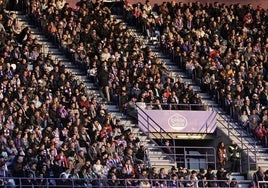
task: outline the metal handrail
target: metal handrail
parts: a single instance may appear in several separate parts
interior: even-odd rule
[[[209,125],[211,125],[212,122],[214,122],[212,121],[216,119],[216,116],[212,116],[212,114],[210,114],[210,115],[206,121],[200,128],[199,132],[201,132],[205,127],[205,132],[208,133],[208,129]],[[211,108],[210,112],[211,111],[214,111],[214,105],[206,105],[206,106]],[[189,106],[205,106],[202,104],[189,104]],[[143,103],[146,105],[154,105],[157,103]],[[143,113],[146,114],[142,108],[138,105],[136,104],[137,107],[142,110]],[[170,105],[175,105],[180,106],[185,104],[172,104]],[[208,111],[206,110],[191,110],[194,111]],[[216,124],[214,124],[212,128],[216,127]],[[160,103],[160,105],[164,105],[166,104]],[[215,112],[217,112],[216,110]]]
[[[105,178],[71,178],[73,177],[65,178],[30,178],[22,177],[18,178],[12,177],[1,177],[2,183],[1,187],[12,187],[16,186],[21,188],[30,186],[35,187],[47,187],[45,188],[54,187],[63,187],[67,188],[86,187],[109,187],[111,188],[115,186],[108,183],[112,181],[112,179]],[[137,186],[142,182],[148,182],[151,188],[153,185],[166,186],[171,187],[179,187],[180,184],[194,183],[196,184],[201,183],[205,184],[209,183],[217,185],[222,183],[226,185],[223,187],[231,187],[231,182],[236,181],[238,185],[246,184],[250,185],[254,183],[253,180],[233,180],[229,177],[223,180],[191,180],[187,178],[184,180],[167,178],[159,179],[155,179],[147,178],[141,179],[127,177],[123,179],[115,179],[114,181],[120,184],[115,187],[133,187],[132,185],[128,185],[128,182],[136,182]],[[267,181],[259,181],[258,184],[267,183]],[[208,187],[206,186],[200,186],[203,187]]]
[[[141,130],[146,134],[148,134],[148,136],[150,139],[150,127],[154,129],[155,131],[159,133],[161,137],[160,139],[161,143],[164,137],[165,138],[163,135],[163,133],[172,141],[173,147],[174,148],[173,152],[175,153],[175,140],[171,134],[167,132],[156,122],[149,116],[147,115],[143,109],[142,109],[137,105],[136,104],[137,109],[138,109],[137,111],[138,115],[140,114],[140,117],[144,119],[145,121],[146,119],[147,125],[144,125],[138,118],[138,122],[147,130],[147,133],[142,130],[141,128]],[[139,109],[141,112],[147,116],[145,117],[141,114],[139,112]],[[154,123],[154,127],[152,124],[149,124],[149,120]],[[152,138],[151,140],[157,145],[158,145]],[[152,134],[154,134],[155,133],[151,133]]]
[[[165,156],[168,157],[176,159],[176,163],[179,164],[183,164],[185,165],[179,167],[185,167],[189,166],[190,162],[189,159],[197,157],[200,159],[201,158],[205,158],[205,162],[191,162],[191,164],[197,164],[202,165],[202,164],[207,166],[206,169],[208,169],[208,167],[213,167],[213,169],[217,169],[217,160],[216,155],[217,157],[216,148],[214,147],[202,147],[192,146],[194,147],[188,146],[174,146],[175,152],[176,153],[171,153],[165,152]],[[164,151],[168,148],[165,146],[154,146],[155,149],[160,149]],[[197,151],[201,153],[199,154],[193,154],[187,153],[190,151]],[[178,159],[183,159],[183,162],[178,161]],[[182,153],[177,150],[183,150],[183,153]]]
[[[249,153],[252,153],[254,157],[252,160],[254,160],[256,164],[257,160],[257,157],[256,146],[253,146],[253,148],[248,147],[248,145],[243,142],[243,134],[236,129],[234,129],[232,130],[239,134],[236,135],[236,134],[232,132],[230,127],[232,127],[231,123],[229,121],[228,122],[224,116],[219,113],[218,114],[219,116],[224,119],[225,122],[227,122],[227,125],[223,123],[224,122],[218,120],[217,122],[219,123],[228,130],[228,137],[232,136],[238,140],[240,145],[240,147],[242,151],[246,151],[248,157],[247,162],[249,170],[250,170],[250,157]],[[240,157],[240,164],[242,164],[242,161]],[[242,166],[243,165],[239,166],[242,167]]]
[[[204,132],[208,133],[208,130],[209,124],[210,126],[213,121],[214,120],[215,120],[217,116],[215,115],[216,116],[211,116],[213,115],[212,112],[206,121],[203,126],[202,125],[199,131],[200,132],[202,132],[202,128],[203,130],[204,126],[206,131]],[[212,128],[216,127],[216,122],[213,126],[212,124],[213,127]]]
[[[267,152],[268,148],[256,148],[255,146],[254,151],[254,158],[251,158],[249,154],[250,151],[251,153],[253,152],[248,149],[243,149],[243,152],[247,153],[247,167],[249,170],[253,170],[257,169],[257,166],[266,166],[268,165],[268,161],[264,159],[267,159],[267,156],[265,156]],[[253,165],[256,167],[253,169],[251,169],[251,165]],[[265,155],[261,155],[262,152]],[[263,159],[265,160],[262,160]],[[252,161],[254,162],[251,162]]]
[[[172,110],[172,107],[176,106],[177,107],[188,107],[187,111],[188,110],[193,111],[214,111],[214,107],[218,107],[218,104],[202,104],[204,103],[200,104],[186,104],[178,103],[180,104],[166,103],[144,103],[147,109],[148,108],[151,106],[158,105],[165,106],[169,106],[169,108],[164,110]],[[192,107],[201,107],[200,109],[196,109]],[[207,109],[211,109],[211,110],[205,110]],[[181,110],[180,108],[177,110]],[[152,110],[154,110],[153,108]],[[157,108],[156,110],[158,110]]]

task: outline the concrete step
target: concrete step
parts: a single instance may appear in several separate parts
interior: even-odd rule
[[[176,72],[170,73],[170,74],[173,79],[175,79],[176,82],[179,76],[180,77],[184,80],[187,79],[189,79],[189,77],[185,72],[179,71],[180,72]]]
[[[181,70],[178,66],[174,65],[168,65],[167,68],[169,71],[176,72],[181,72]]]
[[[150,142],[151,140],[147,138],[146,139],[142,139],[144,140],[140,139],[140,142],[147,143],[145,142]]]
[[[166,62],[164,63],[168,66],[178,66],[175,64],[173,64],[175,63],[170,60],[171,59],[165,58],[161,58],[163,62]]]
[[[150,160],[151,162],[155,162],[161,160],[166,160],[166,157],[164,156],[150,156]]]
[[[119,112],[120,111],[118,107],[115,105],[106,105],[106,108],[111,112]]]
[[[213,106],[218,106],[218,104],[214,101],[206,99],[201,100],[203,101],[203,104],[205,104]]]
[[[132,132],[133,133],[137,133],[141,132],[139,128],[135,126],[136,127],[131,128]]]
[[[122,112],[118,111],[111,111],[111,114],[115,117],[119,118],[120,116],[120,118],[124,117],[124,114]],[[121,118],[120,122],[121,120],[121,124],[123,124],[127,121],[126,120],[122,120]]]
[[[205,93],[199,92],[199,96],[200,95],[202,99],[206,99],[210,100],[211,98],[211,96],[207,93]]]
[[[73,74],[77,76],[77,77],[81,76],[85,76],[84,72],[81,72],[81,70],[73,68],[70,69],[70,70],[72,73]],[[82,80],[81,79],[81,81],[82,81]]]
[[[150,151],[151,148],[155,148],[157,145],[158,144],[151,142],[147,142],[149,143],[146,143],[145,147],[147,147]]]
[[[155,162],[150,162],[151,166],[153,166],[157,168],[158,170],[162,168],[166,169],[167,171],[171,169],[172,167],[176,165],[176,163],[162,163],[160,159],[159,161]]]
[[[159,150],[154,151],[156,150],[150,150],[149,153],[150,157],[151,155],[154,156],[159,156],[163,155],[163,152]]]
[[[162,165],[174,165],[174,162],[169,161],[171,160],[162,159],[158,159],[160,160],[154,159],[156,160],[152,159],[154,160],[150,160],[150,162],[152,166],[156,166],[157,164],[157,166]]]
[[[154,55],[159,58],[166,58],[166,54],[165,56],[162,52],[159,52],[158,50],[154,52]]]

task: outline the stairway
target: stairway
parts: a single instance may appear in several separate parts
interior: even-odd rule
[[[61,60],[69,71],[71,73],[75,76],[78,81],[78,84],[82,82],[85,84],[87,93],[89,97],[97,96],[97,101],[103,101],[100,95],[99,89],[95,85],[94,83],[90,82],[86,75],[85,76],[82,70],[81,70],[68,59],[61,50],[45,37],[43,33],[33,24],[28,16],[23,14],[17,13],[17,17],[23,26],[24,27],[29,26],[33,34],[38,40],[42,45],[42,50],[44,54],[51,53],[53,61],[57,61]],[[150,160],[149,165],[158,169],[163,168],[167,169],[171,169],[171,167],[176,166],[175,162],[170,160],[161,150],[154,147],[156,144],[154,141],[149,139],[148,136],[141,131],[136,123],[135,123],[125,115],[120,112],[116,105],[106,103],[106,108],[111,114],[115,118],[119,118],[124,125],[125,129],[130,129],[133,134],[140,139],[140,145],[144,145],[147,149],[147,154]]]
[[[245,130],[236,122],[235,122],[231,116],[227,115],[225,111],[221,108],[218,105],[215,101],[211,99],[211,96],[207,93],[201,90],[197,83],[194,81],[182,70],[168,57],[164,53],[159,50],[158,42],[148,40],[143,34],[140,30],[133,26],[130,26],[126,23],[121,15],[115,15],[113,16],[122,22],[127,26],[130,31],[131,35],[136,37],[141,43],[148,47],[154,52],[155,56],[159,57],[162,61],[166,62],[168,73],[166,76],[170,77],[176,80],[178,76],[183,77],[184,83],[192,85],[194,90],[199,93],[202,99],[202,103],[212,107],[207,110],[213,110],[217,112],[217,129],[219,129],[222,134],[228,135],[229,140],[225,140],[226,144],[229,144],[231,140],[234,140],[239,146],[241,150],[243,150],[244,156],[241,162],[247,163],[248,160],[251,164],[243,164],[244,168],[248,171],[254,171],[257,166],[263,166],[266,170],[268,167],[268,154],[266,149],[260,144]]]

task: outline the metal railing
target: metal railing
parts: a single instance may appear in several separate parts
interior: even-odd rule
[[[169,146],[154,146],[154,149],[157,149],[163,151],[163,155],[157,156],[160,158],[169,159],[173,160],[174,158],[177,165],[179,167],[183,167],[185,168],[198,170],[202,168],[206,169],[210,168],[213,169],[217,169],[217,161],[216,156],[217,156],[215,147],[202,147],[192,146],[194,147],[188,146],[174,146],[174,149],[173,146],[167,147]],[[150,153],[149,156],[147,157],[150,157]]]
[[[238,128],[234,128],[233,125],[230,124],[234,123],[238,123],[236,122],[230,121],[226,121],[226,118],[222,116],[219,112],[218,115],[224,120],[222,121],[218,119],[217,122],[227,130],[227,136],[230,138],[236,138],[238,142],[237,144],[238,144],[241,149],[241,155],[242,153],[246,154],[247,159],[246,160],[242,160],[242,156],[240,159],[240,172],[254,170],[256,169],[256,164],[258,160],[256,148],[256,143],[255,141],[253,145],[248,145],[248,143],[243,143],[245,142],[243,141],[248,139],[244,137],[247,133],[238,125],[237,124]],[[251,143],[250,140],[249,143]],[[250,139],[252,138],[247,138]]]
[[[165,110],[180,110],[197,111],[214,111],[214,108],[218,106],[217,104],[213,105],[214,104],[204,104],[206,103],[198,104],[191,104],[189,103],[185,104],[181,103],[177,104],[171,103],[139,103],[138,101],[138,104],[143,104],[143,108],[141,107],[143,109],[150,109],[154,110],[154,107],[158,105],[159,105]]]
[[[215,170],[216,168],[216,155],[215,148],[213,147],[182,147],[176,146],[175,140],[172,134],[168,132],[165,131],[156,121],[146,114],[146,112],[137,105],[138,121],[141,129],[152,141],[151,137],[156,138],[160,141],[160,144],[153,147],[156,149],[162,150],[164,155],[168,158],[175,162],[179,163],[183,166],[189,166],[189,162],[188,160],[192,157],[200,157],[204,159],[206,164],[205,163],[206,168],[209,166],[213,166]],[[193,154],[186,153],[192,149],[193,150],[199,150],[203,152],[205,151],[205,153],[203,154],[198,154],[197,156],[193,156]],[[171,140],[171,142],[168,146],[164,144],[163,140]],[[208,123],[205,123],[205,124],[202,128],[205,126],[205,129],[207,129]],[[183,150],[182,154],[177,151],[181,149]],[[209,154],[206,150],[210,150]],[[178,161],[183,161],[183,163],[182,163]]]
[[[149,185],[150,188],[154,186],[159,187],[180,187],[181,185],[189,187],[190,184],[199,185],[195,187],[208,187],[208,184],[210,185],[209,187],[232,187],[233,183],[236,183],[238,185],[246,185],[248,186],[253,184],[253,180],[233,180],[227,177],[226,179],[222,180],[190,180],[189,178],[185,178],[185,180],[177,179],[166,178],[160,179],[154,179],[146,178],[142,179],[126,178],[122,179],[92,178],[71,178],[73,177],[65,178],[29,178],[1,177],[1,181],[0,186],[4,188],[13,188],[18,187],[22,188],[26,187],[39,188],[49,188],[53,187],[75,188],[81,187],[92,188],[111,188],[118,187],[126,188],[143,187],[140,185]],[[264,182],[259,182],[259,184],[267,184],[268,182],[262,181]]]
[[[242,130],[238,127],[238,129],[235,129],[231,123],[236,123],[226,119],[222,114],[218,113],[217,115],[223,119],[223,121],[219,120],[220,118],[217,119],[217,124],[213,125],[215,126],[220,125],[219,124],[225,128],[228,132],[227,135],[229,138],[234,137],[239,141],[239,145],[241,149],[241,155],[242,153],[247,156],[245,156],[247,160],[242,160],[242,158],[240,158],[240,172],[247,171],[255,170],[256,168],[257,162],[259,158],[257,154],[259,153],[256,149],[256,145],[249,145],[245,143],[244,142],[245,137],[244,137],[247,133]],[[139,105],[135,105],[137,106],[137,112],[140,119],[138,121],[141,129],[146,131],[143,132],[148,135],[149,138],[158,138],[163,145],[163,139],[168,139],[172,140],[171,145],[171,149],[173,153],[174,154],[167,154],[172,160],[176,161],[176,150],[175,141],[172,134],[167,132],[154,120],[149,116],[146,113]],[[201,129],[207,128],[207,123],[205,123],[205,124]],[[163,149],[162,146],[155,146],[157,149],[157,147]],[[213,105],[209,108],[213,110]],[[153,105],[148,103],[145,105]],[[208,119],[208,121],[213,121],[210,119]],[[180,103],[176,105],[180,106]],[[141,113],[138,113],[140,109]],[[191,106],[190,103],[189,106]]]
[[[217,115],[215,115],[213,116],[212,112],[206,121],[202,127],[201,125],[199,132],[201,132],[203,131],[201,130],[205,128],[205,132],[204,130],[203,132],[208,133],[209,133],[208,128],[210,127],[211,130],[216,130],[217,123],[216,125],[216,123],[213,125],[214,122],[216,122]]]
[[[152,138],[151,140],[151,134],[158,138],[162,144],[164,144],[163,141],[167,139],[168,139],[171,141],[171,145],[172,145],[174,150],[173,151],[175,154],[175,141],[172,135],[164,130],[160,125],[149,116],[146,114],[144,110],[137,105],[136,106],[138,110],[137,111],[139,118],[145,120],[146,124],[145,124],[138,120],[140,124],[138,125],[142,126],[141,130],[147,130],[146,131],[142,131],[147,135],[149,139],[156,143],[158,145]],[[139,113],[139,109],[140,110],[143,114]],[[144,117],[143,113],[144,114],[146,115]],[[150,131],[150,130],[154,130],[155,131]],[[150,122],[152,123],[149,123]],[[174,160],[175,162],[175,159]]]
[[[253,148],[247,148],[242,150],[245,154],[247,158],[246,161],[243,162],[245,163],[244,165],[242,161],[242,167],[246,167],[248,169],[244,169],[250,171],[254,171],[260,166],[266,168],[268,166],[267,153],[268,148],[259,148],[255,147]],[[242,170],[244,170],[243,168]]]
[[[214,110],[214,105],[200,104],[167,104],[159,103],[161,104],[151,103],[146,103],[140,104],[142,103],[136,103],[137,108],[138,110],[142,110],[142,113],[147,116],[148,116],[144,110],[150,109],[154,110],[153,106],[158,105],[165,106],[167,107],[163,109],[166,110],[173,110],[175,109],[171,106],[176,106],[176,109],[185,110],[185,106],[187,106],[188,111],[212,111],[217,112],[215,111]],[[211,113],[210,115],[204,124],[200,125],[199,133],[211,133],[208,131],[209,127],[213,131],[216,126],[216,118],[217,116]],[[143,120],[147,120],[143,118],[141,113],[137,114],[140,115],[142,119],[142,120],[138,120],[141,125]],[[155,122],[153,122],[153,124],[158,124]],[[149,122],[145,122],[148,124],[149,126]],[[160,125],[157,125],[157,127],[160,127]],[[149,128],[151,127],[146,127]]]

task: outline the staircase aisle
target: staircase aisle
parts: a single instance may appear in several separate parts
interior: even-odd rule
[[[98,89],[92,81],[91,83],[85,74],[79,67],[75,65],[66,57],[64,53],[47,38],[45,36],[35,25],[33,25],[29,17],[25,15],[18,13],[17,17],[23,26],[24,27],[28,26],[35,37],[42,45],[42,50],[44,54],[50,53],[54,61],[62,60],[64,64],[71,74],[75,75],[75,76],[79,83],[83,82],[85,84],[89,98],[96,96],[98,97],[98,101],[104,101],[101,97]],[[140,139],[140,145],[144,145],[147,149],[147,154],[149,158],[149,165],[158,169],[162,168],[169,169],[174,166],[178,166],[173,161],[169,160],[167,156],[159,149],[155,148],[155,142],[149,139],[147,135],[142,132],[136,123],[135,123],[125,115],[120,112],[116,105],[106,104],[106,108],[112,115],[115,119],[119,118],[124,125],[125,129],[130,129],[133,134]]]

